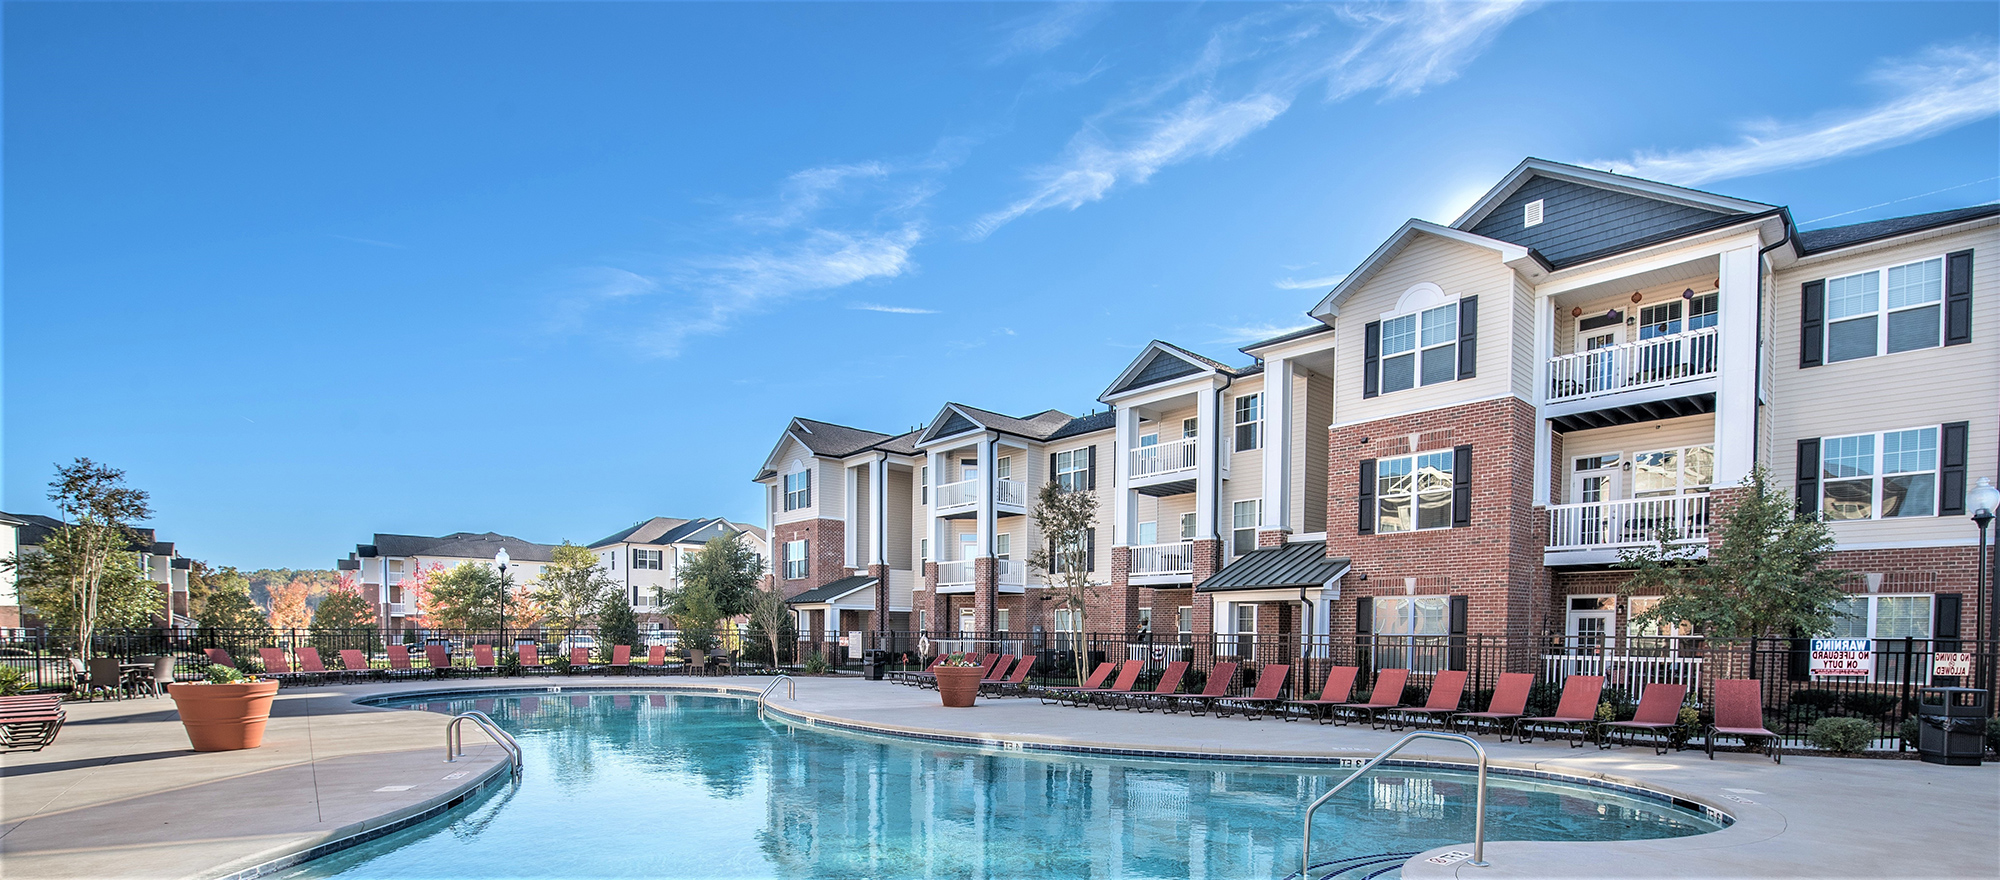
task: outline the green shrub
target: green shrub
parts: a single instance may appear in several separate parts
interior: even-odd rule
[[[1467,705],[1469,711],[1481,712],[1489,710],[1494,691],[1491,687],[1471,691]]]
[[[1561,692],[1561,685],[1553,682],[1543,681],[1534,684],[1530,689],[1526,706],[1526,714],[1531,717],[1545,717],[1552,716],[1559,705]]]
[[[1918,745],[1920,722],[1914,715],[1904,719],[1898,726],[1898,736],[1902,744],[1906,747],[1915,749]]]
[[[1897,708],[1902,700],[1896,695],[1871,692],[1859,692],[1846,695],[1843,704],[1848,711],[1860,717],[1881,719],[1887,716]]]
[[[1838,754],[1857,754],[1873,742],[1878,732],[1877,725],[1862,719],[1847,717],[1822,718],[1813,723],[1806,733],[1807,740],[1818,748]]]
[[[0,666],[0,696],[14,696],[24,694],[29,688],[28,676],[25,671],[17,667],[9,666]]]
[[[510,677],[521,675],[523,668],[519,655],[513,651],[502,651],[499,656],[497,662],[497,669],[501,675]]]
[[[560,652],[556,656],[552,665],[555,672],[562,675],[570,675],[574,673],[574,667],[567,652]]]
[[[1595,714],[1596,721],[1605,722],[1617,720],[1615,707],[1609,701],[1601,701],[1598,705]]]
[[[1776,716],[1781,726],[1809,726],[1827,717],[1825,712],[1814,706],[1793,704]]]
[[[1600,720],[1627,721],[1636,716],[1636,705],[1629,693],[1624,688],[1607,686],[1601,691],[1600,702]],[[1602,715],[1602,707],[1608,704],[1612,710],[1609,718]]]
[[[211,664],[205,675],[206,682],[212,684],[227,684],[244,683],[250,679],[242,670],[219,664]]]
[[[1683,706],[1679,712],[1675,726],[1668,733],[1669,744],[1676,749],[1682,748],[1703,730],[1700,712],[1694,706]]]
[[[826,673],[831,666],[821,654],[815,653],[806,660],[803,666],[803,671],[807,674],[817,675]]]

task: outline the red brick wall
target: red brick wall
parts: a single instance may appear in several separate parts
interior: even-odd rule
[[[1353,632],[1357,598],[1406,593],[1406,578],[1414,578],[1417,594],[1467,595],[1471,634],[1528,634],[1537,629],[1549,577],[1542,560],[1545,513],[1533,505],[1534,457],[1534,410],[1524,400],[1505,398],[1331,429],[1329,447],[1328,554],[1353,560],[1353,572],[1343,580],[1343,597],[1330,621],[1335,633]],[[1357,535],[1360,461],[1462,446],[1472,446],[1471,526],[1393,534]]]
[[[844,523],[834,519],[810,519],[774,526],[771,545],[774,573],[779,577],[788,596],[793,596],[849,575],[850,571],[845,568]],[[808,541],[808,577],[801,579],[784,579],[784,544],[801,539]]]
[[[979,557],[974,560],[974,601],[975,615],[974,630],[985,633],[995,631],[997,616],[997,560],[992,557]]]
[[[1086,624],[1091,631],[1128,633],[1136,630],[1140,587],[1132,586],[1129,582],[1131,551],[1126,545],[1111,548],[1109,583],[1097,588],[1087,604]]]

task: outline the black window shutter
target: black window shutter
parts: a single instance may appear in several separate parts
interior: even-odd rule
[[[1966,481],[1967,474],[1969,422],[1945,423],[1941,429],[1938,515],[1965,515]]]
[[[1096,489],[1096,472],[1097,468],[1096,463],[1096,448],[1094,444],[1088,447],[1086,488],[1092,490]]]
[[[1372,535],[1375,529],[1376,498],[1376,459],[1366,459],[1359,462],[1360,482],[1358,495],[1359,515],[1357,535]]]
[[[1372,398],[1379,395],[1379,364],[1381,348],[1381,321],[1366,323],[1364,339],[1363,398]]]
[[[811,544],[810,539],[800,542],[803,544],[802,563],[802,578],[810,577],[811,573]]]
[[[1824,361],[1824,333],[1825,281],[1819,280],[1805,283],[1802,288],[1801,335],[1800,364],[1801,369],[1823,366]]]
[[[1462,445],[1454,448],[1454,467],[1452,497],[1452,527],[1471,526],[1471,512],[1472,446]]]
[[[1448,613],[1448,630],[1447,669],[1461,671],[1466,670],[1466,636],[1468,632],[1468,596],[1450,596],[1449,600]]]
[[[1973,251],[1968,250],[1947,254],[1945,269],[1945,345],[1965,344],[1971,342]]]
[[[1796,512],[1802,516],[1818,513],[1819,507],[1818,479],[1820,464],[1820,440],[1816,438],[1800,439],[1797,444],[1797,461],[1795,485]]]
[[[1372,632],[1372,597],[1357,597],[1356,614],[1356,634],[1368,634]]]
[[[1933,650],[1944,651],[1959,651],[1959,640],[1961,636],[1961,593],[1940,593],[1934,595],[1934,638],[1938,641]]]
[[[1477,295],[1461,298],[1459,305],[1457,355],[1457,379],[1462,380],[1476,377]]]
[[[812,478],[812,471],[808,470],[802,472],[803,480],[803,507],[811,507],[813,487]]]
[[[1048,481],[1053,482],[1057,482],[1059,478],[1058,475],[1057,453],[1050,453],[1049,460]]]
[[[1095,540],[1096,530],[1094,527],[1087,530],[1085,543],[1086,571],[1095,571],[1096,556],[1095,551]]]

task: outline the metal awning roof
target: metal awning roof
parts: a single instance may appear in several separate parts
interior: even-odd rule
[[[1325,586],[1345,573],[1352,566],[1348,558],[1326,558],[1324,544],[1313,541],[1287,544],[1279,547],[1260,548],[1240,557],[1197,587],[1196,592],[1218,592]]]

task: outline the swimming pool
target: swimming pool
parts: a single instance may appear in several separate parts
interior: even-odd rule
[[[283,872],[287,878],[600,877],[739,878],[1278,878],[1296,871],[1302,809],[1348,771],[1323,765],[1187,762],[1030,752],[992,752],[918,740],[856,735],[759,719],[755,702],[716,696],[594,689],[417,697],[382,704],[450,713],[479,708],[517,737],[526,755],[526,776],[448,815]],[[1384,766],[1342,794],[1315,825],[1315,862],[1364,856],[1345,877],[1389,876],[1409,854],[1471,838],[1472,773],[1452,770]],[[1610,840],[1676,837],[1716,830],[1716,822],[1670,803],[1594,787],[1498,774],[1489,781],[1489,839]]]

